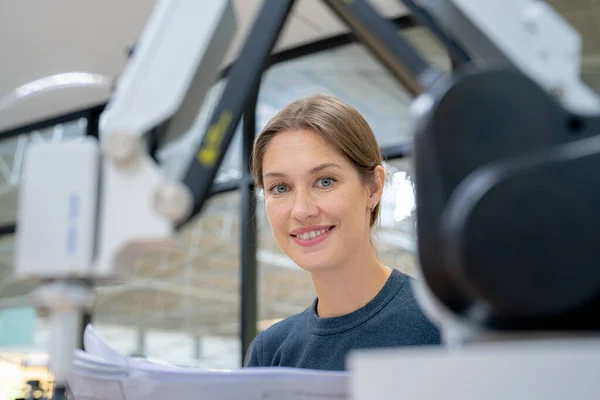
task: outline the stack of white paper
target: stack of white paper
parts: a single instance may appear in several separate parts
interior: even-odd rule
[[[349,376],[348,372],[318,371],[290,368],[247,368],[232,370],[215,370],[162,365],[123,356],[110,347],[97,333],[90,324],[84,334],[84,351],[79,350],[75,351],[74,372],[68,383],[69,395],[75,400],[164,400],[172,398],[234,400],[342,400],[349,399]]]

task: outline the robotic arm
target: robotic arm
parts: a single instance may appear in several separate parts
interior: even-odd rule
[[[480,68],[499,66],[512,66],[544,89],[548,95],[554,98],[565,108],[575,113],[593,116],[597,114],[600,107],[598,95],[581,80],[580,67],[582,46],[580,36],[546,1],[535,0],[489,1],[467,0],[417,0],[428,13],[439,22],[446,32],[462,44],[474,63]]]
[[[432,14],[449,16],[444,22],[472,56],[473,63],[460,69],[449,83],[439,84],[415,100],[412,107],[416,126],[414,149],[417,195],[417,215],[421,280],[417,286],[424,306],[441,327],[449,344],[495,337],[532,337],[537,333],[596,332],[600,329],[600,271],[597,267],[599,256],[595,231],[600,220],[594,206],[598,196],[591,174],[598,162],[599,103],[597,95],[580,78],[580,37],[546,2],[533,0],[505,2],[456,0],[451,2],[422,1]]]
[[[187,0],[158,2],[135,48],[135,52],[119,79],[114,94],[101,118],[99,130],[103,156],[100,217],[97,233],[99,242],[95,273],[111,276],[119,267],[119,263],[131,261],[131,257],[148,246],[167,245],[174,231],[174,224],[183,221],[190,216],[193,205],[190,189],[178,181],[167,179],[144,147],[144,138],[157,127],[162,140],[175,140],[189,131],[196,119],[207,93],[215,81],[235,32],[235,18],[232,1],[216,1],[204,4]]]
[[[81,312],[92,307],[92,287],[95,283],[117,279],[120,266],[130,263],[144,249],[160,246],[175,246],[173,239],[176,224],[191,215],[192,201],[189,189],[180,182],[169,179],[145,148],[149,132],[160,126],[162,135],[174,139],[187,132],[196,118],[206,94],[216,79],[235,30],[235,18],[232,1],[159,0],[101,118],[99,141],[89,138],[67,143],[42,144],[29,147],[25,156],[17,221],[15,266],[17,278],[39,281],[39,289],[33,293],[36,306],[50,310],[51,324],[50,368],[60,395],[71,369],[72,355],[78,339]]]
[[[413,102],[420,271],[419,289],[424,308],[441,326],[456,319],[472,333],[481,330],[517,331],[554,329],[597,330],[600,295],[600,268],[594,231],[600,226],[600,218],[594,207],[600,194],[586,178],[598,162],[599,98],[579,77],[580,38],[545,2],[533,0],[420,0],[402,0],[425,27],[429,29],[463,65],[452,77],[443,74],[427,61],[383,18],[365,1],[323,0],[390,72],[417,98]],[[37,294],[39,307],[49,307],[55,318],[54,343],[51,364],[58,386],[67,381],[75,339],[78,312],[91,305],[91,283],[116,278],[119,265],[126,264],[145,248],[171,244],[173,233],[200,212],[247,101],[258,86],[262,72],[294,2],[290,0],[265,0],[228,76],[225,87],[197,151],[181,181],[168,180],[144,146],[147,133],[158,128],[162,137],[176,138],[189,130],[210,86],[215,82],[236,28],[231,1],[160,0],[155,9],[101,119],[100,144],[92,140],[31,147],[25,161],[17,224],[16,272],[19,277],[43,282]],[[44,205],[35,200],[45,197]]]

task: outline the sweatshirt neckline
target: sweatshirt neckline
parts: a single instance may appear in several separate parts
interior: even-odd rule
[[[307,318],[308,328],[311,333],[319,335],[327,335],[340,333],[353,328],[365,322],[374,316],[390,302],[403,286],[408,277],[397,269],[393,269],[385,284],[375,297],[363,307],[348,314],[336,317],[320,318],[316,312],[316,307],[318,302],[318,298],[315,299],[312,305],[307,311]]]

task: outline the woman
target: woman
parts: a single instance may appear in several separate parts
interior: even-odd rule
[[[256,138],[252,162],[253,175],[258,188],[264,190],[266,213],[277,244],[298,266],[310,272],[317,296],[311,307],[272,326],[256,337],[247,366],[281,366],[328,370],[344,370],[346,355],[353,349],[438,344],[440,340],[439,331],[422,313],[413,296],[409,277],[382,264],[378,259],[370,239],[371,230],[377,220],[384,183],[384,172],[379,146],[368,123],[355,109],[332,96],[316,95],[290,103],[272,118]]]

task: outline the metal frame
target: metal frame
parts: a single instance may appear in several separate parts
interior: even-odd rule
[[[398,0],[408,8],[414,17],[421,25],[426,26],[429,30],[447,49],[452,60],[457,63],[465,63],[470,61],[470,57],[465,49],[464,49],[449,35],[439,27],[432,16],[424,9],[416,4],[414,0]]]
[[[241,193],[241,203],[240,262],[241,268],[240,284],[241,288],[240,311],[241,365],[244,365],[246,353],[257,333],[258,309],[258,281],[257,258],[256,254],[258,249],[256,214],[256,201],[253,181],[250,169],[251,157],[254,139],[256,134],[256,109],[260,85],[260,81],[255,84],[244,114],[242,135],[242,178],[240,187]]]
[[[338,35],[277,53],[271,54],[272,48],[295,0],[266,0],[258,18],[264,18],[254,25],[256,32],[251,32],[243,49],[253,49],[252,55],[241,52],[239,59],[252,58],[252,65],[250,69],[247,62],[236,64],[244,67],[236,69],[235,63],[221,70],[221,78],[226,76],[230,79],[212,116],[211,122],[200,147],[207,145],[206,139],[210,139],[210,131],[222,118],[224,111],[235,108],[235,116],[231,116],[225,127],[229,132],[221,132],[220,155],[210,168],[198,167],[199,162],[192,165],[185,181],[195,189],[196,215],[209,197],[235,190],[241,189],[241,279],[240,330],[242,363],[256,333],[258,308],[257,267],[256,257],[257,237],[255,218],[256,206],[249,164],[253,140],[256,133],[256,107],[262,74],[269,68],[277,64],[361,41],[396,78],[400,79],[414,95],[428,86],[427,80],[409,82],[404,66],[393,60],[408,58],[409,74],[433,77],[438,76],[404,40],[398,40],[397,30],[425,26],[431,29],[427,15],[413,11],[414,16],[404,16],[390,20],[382,18],[365,2],[354,1],[350,12],[340,8],[335,0],[324,0],[331,8],[351,29],[350,33]],[[93,107],[6,131],[0,133],[1,140],[38,130],[84,117],[88,119],[86,135],[98,137],[98,119],[106,104],[101,104]],[[214,184],[212,182],[243,113],[243,130],[242,179]],[[404,144],[381,148],[385,159],[397,159],[409,155],[412,149]],[[453,67],[468,60],[460,51],[448,45]],[[0,226],[0,235],[15,233],[15,225]],[[86,315],[84,321],[91,321],[91,315]],[[257,57],[256,47],[262,49]],[[242,96],[239,85],[243,85]],[[389,46],[390,41],[397,46]]]
[[[82,109],[63,115],[46,119],[18,127],[9,129],[4,131],[0,131],[0,141],[24,134],[30,133],[34,131],[52,127],[52,126],[76,120],[81,118],[85,118],[89,120],[95,118],[96,115],[100,116],[107,103],[103,103],[83,109]]]
[[[366,1],[354,1],[323,0],[345,25],[347,25],[365,46],[412,95],[417,95],[427,90],[443,74],[424,59],[407,40],[398,35],[394,25],[384,18]]]

